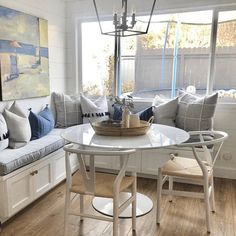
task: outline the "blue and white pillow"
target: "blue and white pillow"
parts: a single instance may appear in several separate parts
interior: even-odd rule
[[[89,123],[89,119],[92,122],[105,120],[109,119],[110,112],[109,114],[108,110],[108,106],[106,96],[102,96],[95,100],[92,100],[84,95],[82,92],[80,95],[81,107],[82,109],[83,123]]]

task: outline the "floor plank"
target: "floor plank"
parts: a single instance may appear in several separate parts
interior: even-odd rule
[[[191,198],[175,197],[170,204],[168,196],[162,196],[161,219],[161,223],[158,227],[155,222],[156,192],[156,180],[141,178],[138,179],[138,191],[150,197],[154,203],[154,208],[151,212],[144,216],[137,218],[137,230],[135,235],[131,230],[131,219],[122,219],[120,222],[120,236],[132,236],[136,235],[141,236],[197,236],[207,235],[206,230],[204,204],[202,200]],[[54,189],[18,214],[3,225],[1,236],[62,236],[64,231],[64,192],[65,184],[63,183]],[[211,236],[236,236],[236,180],[220,179],[216,177],[215,182],[216,208],[217,212],[212,215],[212,231]],[[97,220],[86,219],[81,223],[77,217],[71,216],[70,220],[69,235],[74,236],[108,236],[112,235],[112,224],[108,222],[96,221]],[[177,183],[174,188],[179,189],[201,191],[200,186],[189,185]],[[85,202],[85,209],[89,212],[93,212],[97,214],[90,205],[91,198],[87,198]],[[73,209],[78,211],[79,199],[75,197],[73,201]]]

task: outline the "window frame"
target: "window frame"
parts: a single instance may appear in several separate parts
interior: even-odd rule
[[[208,74],[208,78],[206,82],[206,95],[209,95],[213,93],[215,78],[216,53],[216,48],[217,34],[218,24],[219,12],[228,11],[236,11],[236,3],[228,6],[210,7],[197,8],[179,9],[174,9],[154,12],[153,14],[161,15],[166,14],[180,13],[196,11],[213,10],[211,28],[210,49],[209,57]],[[81,28],[82,23],[96,22],[98,18],[94,17],[89,17],[85,19],[80,18],[77,22],[75,34],[76,46],[76,57],[75,61],[76,65],[76,76],[77,80],[76,85],[78,92],[83,92],[83,76],[82,53],[82,26]],[[117,81],[114,80],[114,86],[113,90],[115,95],[117,96],[118,91],[121,84],[121,80],[119,76]],[[138,98],[134,100],[145,101],[151,101],[153,98]],[[109,19],[109,16],[99,18],[102,20],[106,20]],[[118,71],[118,76],[121,73]],[[236,104],[236,101],[231,102]],[[115,38],[114,41],[115,44]],[[117,67],[120,68],[120,66]],[[115,75],[114,78],[115,80]]]

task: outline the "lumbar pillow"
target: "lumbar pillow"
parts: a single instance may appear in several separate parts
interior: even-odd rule
[[[176,122],[176,126],[187,131],[191,131],[206,130],[212,129],[212,121],[214,114],[217,101],[218,95],[217,93],[207,96],[203,97],[198,97],[195,95],[187,93],[183,93],[179,98],[178,111],[177,110]]]
[[[175,121],[178,105],[178,98],[165,102],[157,106],[154,106],[153,109],[154,119],[154,123],[171,126],[175,126]]]
[[[56,127],[67,127],[75,125],[80,124],[83,122],[82,115],[80,99],[80,95],[66,95],[62,93],[57,93],[53,92],[52,95],[54,101],[56,112]]]
[[[51,110],[50,110],[47,105],[42,111],[37,114],[33,113],[30,108],[29,120],[31,128],[31,140],[39,139],[47,134],[53,129],[54,125],[54,119]]]
[[[6,122],[2,114],[0,114],[0,151],[1,151],[8,147],[9,143],[9,133],[8,131]]]
[[[82,92],[80,95],[81,104],[83,119],[83,123],[88,123],[90,119],[91,122],[105,120],[109,118],[109,115],[107,101],[106,96],[102,96],[97,99],[98,100],[93,101],[85,96],[84,95]]]
[[[5,109],[3,114],[5,118],[8,127],[9,133],[9,147],[14,148],[18,148],[24,146],[30,141],[31,133],[30,125],[27,117],[17,104],[15,101],[9,110]]]

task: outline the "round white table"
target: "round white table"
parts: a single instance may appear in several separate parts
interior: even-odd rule
[[[183,130],[173,127],[163,125],[153,124],[152,125],[147,133],[148,134],[137,136],[103,136],[95,134],[93,129],[90,124],[84,124],[82,125],[74,126],[66,129],[61,135],[66,141],[88,147],[107,149],[113,149],[117,150],[126,149],[154,149],[181,144],[189,139],[189,134]],[[112,215],[113,211],[112,206],[112,199],[108,198],[101,198],[95,197],[93,200],[93,207],[98,211],[106,215]],[[146,196],[137,192],[137,208],[136,212],[137,216],[141,216],[151,211],[153,207],[152,201]],[[131,217],[131,207],[129,208],[122,213],[119,217],[124,218]],[[123,199],[127,197],[125,194],[121,194],[121,202],[123,202]]]

